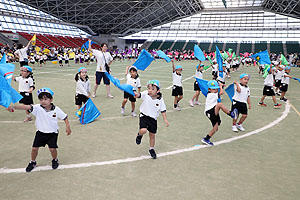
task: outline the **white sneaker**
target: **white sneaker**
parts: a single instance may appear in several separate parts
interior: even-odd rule
[[[245,131],[245,130],[242,125],[238,125],[237,123],[236,127],[241,131]]]
[[[108,98],[112,98],[114,97],[110,94],[108,94],[107,96]]]
[[[191,100],[190,99],[189,103],[191,107],[194,107],[193,101]]]
[[[174,110],[181,111],[181,109],[178,105],[176,108],[173,108]]]
[[[201,103],[197,101],[196,100],[195,105],[199,105],[200,107]]]
[[[94,92],[92,95],[92,98],[95,98],[96,96],[96,94]]]
[[[134,117],[138,117],[137,116],[135,112],[133,112],[130,114]]]
[[[232,131],[234,132],[238,132],[238,130],[236,126],[234,124],[232,127]]]
[[[125,113],[125,108],[121,108],[121,114],[124,115]]]

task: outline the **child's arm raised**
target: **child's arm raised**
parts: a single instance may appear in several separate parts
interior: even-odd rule
[[[128,73],[128,71],[130,66],[127,66],[125,72],[126,76]]]
[[[236,89],[236,90],[239,94],[241,91],[241,89],[237,81],[234,81],[234,85],[235,84],[237,88]]]
[[[66,125],[66,131],[67,135],[70,135],[71,133],[70,125],[67,117],[66,119],[65,117],[64,121]]]
[[[223,87],[222,89],[223,84],[221,83],[219,83],[220,89],[219,95],[223,95],[224,94]]]
[[[171,59],[172,64],[173,74],[175,71],[175,66],[174,61],[175,60]]]
[[[163,118],[167,128],[169,125],[169,123],[166,116],[166,111],[165,111],[161,113]]]

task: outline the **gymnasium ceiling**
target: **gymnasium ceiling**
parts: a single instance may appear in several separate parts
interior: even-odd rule
[[[226,0],[226,9],[222,0],[82,0],[78,1],[72,0],[17,0],[20,2],[38,9],[59,19],[67,23],[76,24],[83,26],[87,26],[91,29],[79,28],[91,34],[113,34],[121,36],[126,36],[145,29],[149,29],[161,25],[196,14],[200,13],[207,10],[217,10],[244,9],[261,9],[300,19],[300,0]]]

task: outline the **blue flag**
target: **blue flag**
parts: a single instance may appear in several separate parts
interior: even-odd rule
[[[295,80],[298,80],[300,84],[300,79],[296,78],[292,78]]]
[[[251,57],[251,58],[256,60],[261,64],[271,64],[271,63],[268,51],[266,50],[261,52],[256,54],[255,54],[249,57]]]
[[[1,61],[0,59],[0,64],[5,64],[6,62],[6,56],[5,52],[2,56]]]
[[[134,64],[132,65],[134,66],[138,69],[144,71],[151,63],[154,59],[151,54],[144,49],[143,49],[140,54],[138,58]]]
[[[209,81],[202,79],[196,78],[198,85],[202,93],[205,97],[207,97],[208,89],[208,85],[207,85]]]
[[[4,107],[8,108],[11,103],[15,103],[19,101],[23,98],[15,89],[11,87],[11,83],[13,72],[15,67],[13,64],[7,63],[5,64],[0,64],[0,105],[4,106]]]
[[[117,87],[121,90],[126,92],[133,96],[135,96],[135,93],[133,91],[134,88],[132,88],[134,87],[128,84],[120,84],[120,80],[116,78],[115,78],[111,75],[109,73],[105,72],[105,74],[110,81]]]
[[[168,64],[171,60],[163,51],[159,50],[160,51],[156,51],[159,57],[165,59]]]
[[[88,50],[89,46],[89,41],[86,41],[81,47],[81,52],[83,52],[83,53]],[[92,41],[91,40],[91,45],[96,43]]]
[[[201,61],[205,61],[205,57],[202,51],[199,46],[195,44],[194,47],[194,55],[197,59]]]
[[[216,57],[218,65],[219,76],[222,78],[223,78],[223,59],[221,54],[217,46],[216,47]]]
[[[233,100],[232,99],[234,95],[235,91],[234,90],[234,84],[232,84],[228,86],[225,90],[229,97],[232,103]]]
[[[89,99],[88,100],[76,113],[76,117],[77,115],[80,119],[80,123],[83,124],[87,124],[92,122],[101,115],[101,114],[95,105],[92,101],[93,100]]]

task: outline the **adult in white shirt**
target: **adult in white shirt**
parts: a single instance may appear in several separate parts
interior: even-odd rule
[[[29,47],[29,46],[31,43],[31,41],[29,41],[26,47],[23,48],[23,45],[21,44],[18,45],[17,50],[14,54],[18,57],[16,58],[19,58],[20,67],[28,65],[28,58],[27,51]]]
[[[93,53],[93,54],[96,58],[97,62],[96,74],[96,81],[93,92],[92,96],[94,99],[96,95],[96,91],[101,82],[102,77],[103,79],[103,81],[106,86],[107,97],[112,98],[114,98],[113,97],[110,92],[110,82],[108,78],[106,77],[105,72],[111,73],[109,67],[113,60],[113,59],[110,53],[108,52],[106,52],[108,48],[107,44],[105,43],[100,44],[101,50],[92,49],[91,46],[91,41],[89,38],[89,51]]]

